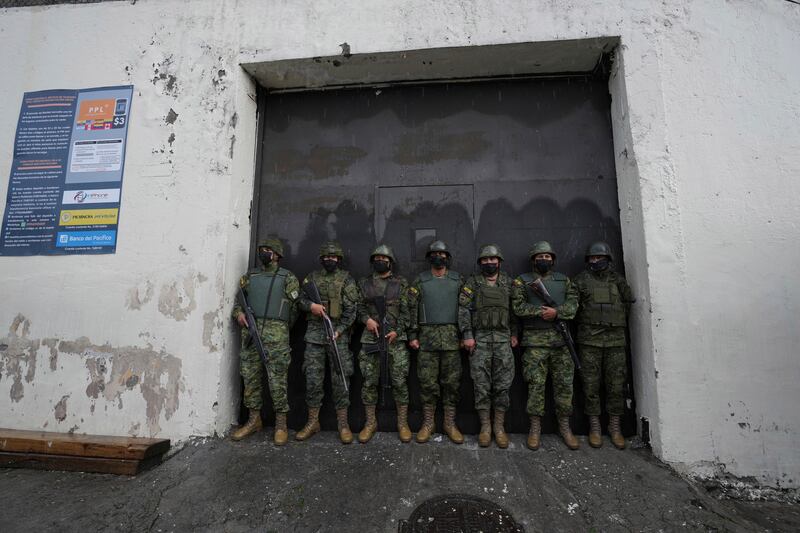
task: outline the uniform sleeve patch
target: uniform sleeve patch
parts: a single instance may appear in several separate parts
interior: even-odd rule
[[[248,279],[246,276],[242,276],[240,279],[240,287],[245,289],[248,284]]]
[[[295,290],[291,292],[290,296],[292,300],[296,300],[298,298],[299,294],[300,293],[296,290]]]
[[[414,287],[410,287],[409,289],[409,293],[411,293],[412,295],[416,295],[420,292]]]
[[[468,296],[470,296],[474,293],[473,292],[470,288],[466,287],[462,287],[462,292]]]
[[[515,278],[513,283],[515,287],[516,286],[522,286],[523,284],[522,280],[519,279],[519,278]]]

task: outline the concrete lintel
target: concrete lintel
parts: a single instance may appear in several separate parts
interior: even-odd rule
[[[342,55],[319,57],[283,59],[260,61],[255,58],[241,58],[242,67],[263,86],[270,90],[284,90],[421,81],[509,76],[520,76],[592,72],[603,53],[607,53],[617,47],[619,37],[595,37],[586,39],[408,50],[349,54],[346,46]]]

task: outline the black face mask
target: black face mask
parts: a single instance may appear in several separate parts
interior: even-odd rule
[[[338,266],[338,261],[333,259],[322,259],[321,263],[325,270],[330,273],[335,272]]]
[[[594,272],[600,272],[606,270],[609,266],[609,261],[606,257],[597,261],[589,263],[589,269]]]
[[[375,272],[381,274],[388,272],[390,269],[390,262],[380,260],[380,261],[372,261],[372,267]]]
[[[486,275],[493,275],[498,272],[499,268],[498,264],[485,263],[480,265],[481,272]]]
[[[436,268],[440,268],[448,266],[448,258],[444,257],[431,255],[428,258],[429,263]]]
[[[273,252],[269,251],[260,251],[258,255],[259,259],[262,263],[262,264],[267,265],[272,262],[273,256]]]
[[[534,266],[535,270],[541,274],[545,274],[550,271],[553,265],[553,261],[544,259],[534,260]]]

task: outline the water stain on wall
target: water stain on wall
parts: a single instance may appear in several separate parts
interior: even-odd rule
[[[10,390],[10,399],[14,402],[19,402],[24,396],[24,383],[32,383],[35,377],[37,352],[41,344],[41,340],[28,338],[30,327],[30,321],[20,313],[13,320],[9,328],[9,332],[7,337],[0,339],[0,379],[4,373],[6,379],[14,380]]]

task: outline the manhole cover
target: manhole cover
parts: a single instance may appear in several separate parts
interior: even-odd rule
[[[490,501],[467,495],[456,494],[433,498],[424,502],[414,510],[408,520],[401,520],[398,529],[400,533],[524,533],[524,528],[518,524],[507,511],[498,505]]]

